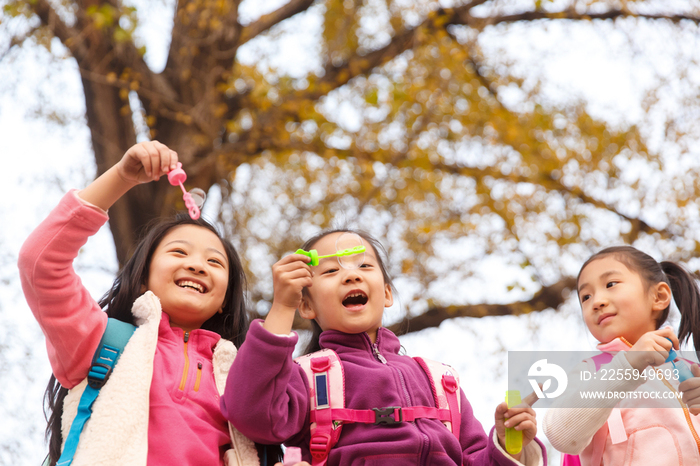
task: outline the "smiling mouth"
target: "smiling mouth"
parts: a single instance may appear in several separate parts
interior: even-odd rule
[[[614,317],[615,314],[605,314],[601,316],[600,317],[597,322],[600,326],[600,324],[612,317]]]
[[[343,306],[347,307],[360,306],[365,305],[368,301],[368,297],[364,292],[360,291],[353,291],[344,298],[342,302]]]
[[[202,285],[198,283],[192,281],[186,280],[182,280],[175,283],[180,287],[183,288],[187,288],[192,289],[200,293],[204,293],[208,290]]]

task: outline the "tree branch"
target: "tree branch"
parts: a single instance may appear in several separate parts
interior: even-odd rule
[[[576,284],[576,279],[572,277],[567,277],[552,285],[540,289],[530,300],[504,304],[482,304],[459,306],[430,306],[426,313],[411,318],[407,317],[402,321],[387,327],[396,333],[405,333],[414,332],[430,328],[436,328],[446,320],[458,317],[474,317],[478,318],[490,316],[520,315],[552,309],[556,309],[566,298],[567,291],[575,290]]]
[[[700,17],[685,15],[665,15],[637,14],[628,10],[618,10],[620,9],[601,13],[578,13],[572,10],[568,10],[560,12],[554,12],[532,11],[518,14],[494,17],[474,18],[467,23],[461,23],[480,30],[487,26],[504,23],[511,23],[525,21],[535,21],[544,19],[555,20],[567,19],[572,20],[614,20],[620,18],[639,18],[653,20],[666,20],[676,23],[683,21],[690,21],[696,24],[700,24]]]
[[[308,9],[313,4],[314,0],[292,0],[273,12],[262,16],[257,20],[247,26],[242,28],[239,41],[239,45],[244,44],[263,32],[268,30],[275,25],[295,15]]]

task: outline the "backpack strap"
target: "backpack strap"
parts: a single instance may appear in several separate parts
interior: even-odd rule
[[[435,361],[418,357],[412,358],[417,362],[427,375],[432,389],[436,407],[440,410],[445,410],[449,412],[449,418],[446,420],[441,418],[446,427],[454,434],[459,442],[460,437],[461,415],[461,402],[459,388],[459,378],[458,374],[451,366]],[[435,383],[436,379],[441,383]]]
[[[310,398],[310,427],[311,435],[310,450],[313,466],[321,466],[325,465],[331,448],[338,442],[342,428],[342,424],[334,415],[337,410],[343,410],[345,406],[345,385],[344,372],[339,357],[333,350],[327,349],[296,358],[295,362],[301,366],[305,373],[309,384]]]
[[[61,456],[56,464],[60,466],[67,466],[71,464],[77,448],[80,436],[84,426],[92,414],[92,406],[98,395],[100,390],[107,381],[119,358],[136,327],[132,325],[109,317],[105,331],[93,358],[92,364],[88,374],[88,383],[80,399],[77,413],[73,421],[65,442]]]
[[[626,441],[627,437],[619,408],[614,408],[605,424],[595,433],[591,441],[592,448],[591,457],[591,464],[599,465],[601,463],[608,434],[610,434],[611,440],[614,444]],[[584,361],[588,363],[589,367],[597,373],[602,366],[611,362],[614,356],[611,352],[602,352]],[[576,466],[580,465],[579,455],[562,455],[562,465],[567,466]]]

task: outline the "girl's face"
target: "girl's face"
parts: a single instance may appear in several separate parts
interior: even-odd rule
[[[645,333],[656,330],[656,319],[661,311],[669,305],[670,291],[667,284],[662,282],[653,286],[647,287],[638,273],[630,270],[626,265],[610,256],[606,256],[591,262],[582,270],[578,281],[579,285],[578,292],[585,322],[592,335],[602,343],[606,343],[618,337],[623,337],[632,345]]]
[[[312,286],[307,289],[308,295],[303,298],[299,310],[302,317],[316,320],[322,330],[336,330],[351,334],[367,332],[372,342],[375,343],[377,331],[381,324],[384,308],[393,305],[392,288],[385,282],[374,250],[370,245],[365,252],[364,263],[357,269],[347,269],[340,267],[336,257],[320,259],[318,266],[312,268]],[[313,245],[319,256],[336,253],[336,240],[343,232],[337,232],[325,236]]]
[[[168,314],[171,326],[181,328],[186,331],[198,328],[217,312],[221,312],[228,285],[229,265],[223,244],[214,233],[203,227],[192,225],[182,225],[169,230],[152,254],[148,275],[147,289],[153,292],[160,300],[164,312]]]

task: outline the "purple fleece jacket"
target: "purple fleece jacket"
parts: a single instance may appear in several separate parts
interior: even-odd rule
[[[280,443],[301,447],[304,460],[310,462],[309,399],[308,382],[300,366],[293,362],[292,356],[298,336],[280,336],[269,333],[257,319],[251,326],[245,342],[240,349],[229,374],[224,395],[221,399],[222,412],[240,432],[259,443]],[[503,454],[487,436],[475,417],[465,395],[461,392],[461,428],[459,441],[439,420],[425,419],[391,425],[345,424],[338,442],[330,452],[328,465],[362,464],[367,465],[507,465],[520,464]],[[334,350],[342,361],[345,375],[347,408],[356,409],[395,406],[435,406],[432,390],[426,374],[411,357],[399,355],[400,341],[391,331],[380,327],[374,346],[367,334],[347,334],[333,330],[322,332],[320,339],[321,347]],[[377,353],[381,353],[387,363],[378,360]],[[545,450],[538,441],[543,457]]]

